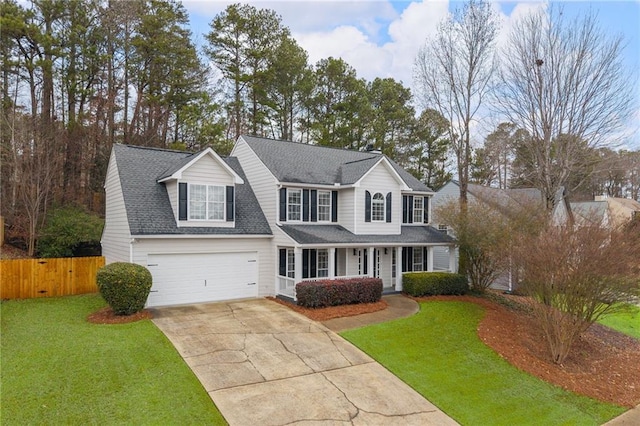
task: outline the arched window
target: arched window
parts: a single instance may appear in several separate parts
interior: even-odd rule
[[[371,214],[372,221],[385,221],[385,201],[384,197],[382,193],[374,193],[372,200],[372,207]]]

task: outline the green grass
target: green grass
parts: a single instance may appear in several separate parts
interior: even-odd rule
[[[1,424],[6,425],[43,424],[140,424],[227,424],[200,383],[165,336],[148,320],[128,324],[112,325],[99,325],[86,322],[87,315],[106,305],[99,295],[86,295],[69,297],[1,302]]]
[[[640,340],[640,307],[636,305],[627,305],[625,310],[608,315],[600,319],[598,322],[615,330],[633,337]]]
[[[563,390],[521,371],[507,363],[477,337],[476,329],[483,315],[483,308],[471,303],[434,301],[421,303],[421,312],[411,317],[340,333],[348,340],[358,346],[454,419],[464,425],[599,425],[625,411],[623,407],[607,404]]]

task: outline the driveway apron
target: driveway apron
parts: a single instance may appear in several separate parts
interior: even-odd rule
[[[387,370],[357,348],[324,326],[269,300],[259,299],[154,309],[154,322],[170,340],[193,371],[230,425],[281,425],[297,423],[343,425],[453,425],[458,424]]]

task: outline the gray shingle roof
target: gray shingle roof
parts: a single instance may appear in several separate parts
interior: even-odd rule
[[[131,235],[194,235],[199,234],[222,235],[271,235],[271,230],[265,217],[237,159],[233,157],[222,159],[244,180],[245,184],[235,184],[235,228],[197,227],[177,227],[166,189],[163,183],[157,183],[158,179],[171,174],[166,172],[177,170],[192,159],[193,153],[160,149],[122,145],[114,145],[114,149]]]
[[[332,185],[336,183],[346,185],[355,183],[374,165],[379,161],[381,154],[348,150],[300,143],[247,136],[242,137],[271,172],[280,182]],[[392,166],[409,187],[415,191],[426,192],[434,192],[394,162],[387,158]]]
[[[451,244],[456,241],[445,233],[437,230],[430,226],[401,226],[401,234],[397,235],[362,235],[354,234],[343,227],[339,225],[283,225],[279,227],[299,244],[377,244]]]

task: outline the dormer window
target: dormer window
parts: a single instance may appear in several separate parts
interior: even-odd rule
[[[223,221],[225,218],[225,187],[209,185],[190,184],[189,217],[190,220],[206,220]]]
[[[230,186],[195,184],[179,183],[179,215],[178,219],[181,221],[225,221],[229,222],[234,221],[235,211],[235,206],[234,187]]]

